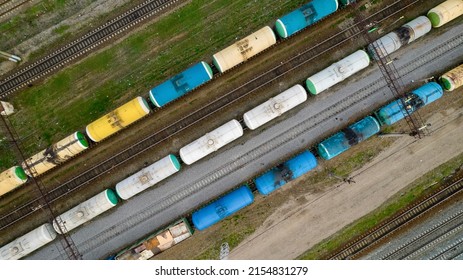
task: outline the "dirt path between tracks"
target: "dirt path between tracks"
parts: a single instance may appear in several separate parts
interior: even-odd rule
[[[301,204],[292,200],[283,205],[268,218],[261,227],[230,252],[230,259],[295,259],[307,250],[378,207],[405,187],[428,172],[463,152],[463,145],[461,141],[463,137],[463,109],[455,109],[451,108],[434,114],[426,121],[433,124],[432,135],[416,142],[412,137],[404,137],[395,142],[371,162],[353,173],[354,184],[345,183],[331,187],[322,192],[305,194],[306,204]]]

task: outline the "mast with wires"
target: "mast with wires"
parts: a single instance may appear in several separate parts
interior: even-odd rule
[[[48,217],[48,221],[52,224],[54,220],[59,226],[59,236],[58,238],[60,242],[62,247],[70,260],[81,260],[82,256],[79,252],[76,246],[71,237],[67,231],[63,222],[59,216],[55,214],[51,206],[48,201],[42,184],[40,180],[34,177],[31,177],[32,183],[36,188],[39,192],[43,207]],[[35,173],[33,166],[29,166],[26,161],[19,142],[19,138],[13,126],[7,117],[0,114],[1,120],[1,126],[8,140],[11,144],[11,148],[15,151],[17,159],[25,164],[28,169]],[[0,109],[3,109],[1,102],[0,104]]]
[[[413,99],[412,97],[406,94],[405,87],[400,75],[397,70],[394,64],[394,60],[390,58],[387,50],[380,40],[374,40],[370,34],[378,29],[375,22],[367,22],[361,12],[356,12],[356,20],[363,31],[362,34],[367,43],[371,45],[370,51],[375,58],[375,60],[394,98],[400,102],[402,106],[399,106],[411,131],[410,135],[420,139],[425,136],[430,135],[426,125],[417,111],[411,110]],[[359,1],[355,5],[359,6]]]

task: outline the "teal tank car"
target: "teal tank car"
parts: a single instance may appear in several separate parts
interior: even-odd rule
[[[199,210],[195,211],[192,215],[192,220],[195,227],[199,230],[203,230],[230,216],[241,209],[253,203],[254,197],[250,189],[247,185],[244,185],[229,193],[208,205],[205,206]]]
[[[289,37],[299,31],[311,25],[325,17],[335,12],[338,8],[338,4],[337,0],[314,0],[284,16],[278,19],[275,24],[276,31],[281,38],[285,38]]]
[[[442,87],[438,84],[434,82],[430,82],[414,90],[406,95],[400,99],[395,100],[378,110],[375,115],[382,125],[391,125],[404,118],[406,113],[411,114],[420,108],[426,105],[435,101],[443,96],[443,91]]]
[[[325,159],[328,160],[335,157],[349,149],[351,147],[367,139],[376,134],[380,131],[380,125],[376,119],[370,116],[363,119],[344,129],[318,144],[317,149],[320,156]]]
[[[317,166],[317,160],[313,154],[308,151],[304,151],[304,152],[278,166],[275,167],[270,170],[262,175],[258,177],[254,180],[257,189],[262,195],[267,195],[289,182],[305,174]]]
[[[212,69],[210,67],[206,62],[201,62],[196,64],[177,75],[150,90],[149,94],[151,102],[157,107],[161,107],[170,102],[182,96],[212,79],[213,75]]]

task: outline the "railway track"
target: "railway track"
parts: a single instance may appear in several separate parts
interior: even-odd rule
[[[94,249],[111,240],[114,236],[119,235],[130,229],[149,218],[161,213],[164,210],[192,196],[200,191],[207,186],[212,184],[224,177],[246,168],[255,161],[256,158],[260,158],[294,139],[311,132],[318,126],[322,125],[343,111],[348,109],[355,104],[379,92],[388,92],[388,87],[382,77],[380,76],[368,85],[345,97],[326,109],[315,115],[306,119],[302,120],[294,126],[280,133],[265,143],[248,152],[245,156],[238,155],[234,158],[230,159],[229,163],[224,164],[205,174],[198,179],[180,187],[180,192],[171,194],[158,203],[152,204],[132,215],[122,220],[84,242],[79,244],[79,249],[81,253],[85,254]],[[398,69],[400,74],[404,74],[410,72],[415,67],[424,67],[427,63],[423,60],[417,60],[417,64],[404,66]],[[441,53],[446,53],[448,49],[442,49],[444,45],[448,45],[450,49],[454,46],[448,42],[443,42],[442,45],[435,47],[437,53],[428,60],[430,62]],[[463,41],[463,34],[460,39]]]
[[[1,81],[0,86],[0,99],[2,99],[19,89],[42,77],[51,73],[59,68],[89,52],[96,47],[117,35],[122,33],[139,23],[162,11],[181,0],[150,0],[144,2],[85,35],[52,53],[31,64],[24,67],[17,72]]]
[[[26,4],[33,1],[34,0],[2,0],[4,1],[0,1],[0,22],[5,20],[11,13],[25,4]]]
[[[463,176],[456,179],[452,182],[442,187],[436,192],[432,194],[420,202],[410,207],[394,217],[386,221],[370,231],[363,235],[353,242],[349,244],[339,252],[329,258],[332,259],[354,259],[367,249],[392,233],[403,227],[423,214],[433,209],[437,206],[446,201],[455,195],[461,193],[463,189]],[[404,254],[409,257],[411,255],[407,253],[407,249],[412,248],[413,244],[410,247],[404,246],[402,253],[398,251],[392,253],[388,258],[398,257]],[[433,235],[431,233],[421,236],[424,238]],[[448,225],[455,223],[455,220],[449,220]],[[415,244],[419,242],[421,238],[418,238]]]
[[[265,72],[239,87],[212,101],[201,108],[180,119],[174,123],[154,133],[97,165],[46,193],[46,197],[49,202],[53,202],[86,185],[137,156],[161,142],[179,133],[183,130],[191,126],[239,100],[260,88],[265,86],[271,83],[277,79],[305,65],[318,56],[331,50],[337,47],[345,42],[361,35],[362,29],[358,27],[357,23],[332,36],[301,53],[282,64]],[[0,230],[4,229],[8,227],[39,210],[42,206],[40,204],[41,198],[37,198],[16,209],[0,218]],[[396,14],[419,1],[417,0],[410,0],[406,1],[396,1],[382,10],[370,16],[368,19],[374,20],[380,22]],[[350,99],[357,102],[362,101],[359,99]],[[322,53],[318,49],[323,49]],[[380,80],[375,82],[379,84]]]
[[[403,244],[394,250],[380,257],[380,259],[390,260],[407,259],[416,259],[416,256],[422,251],[426,250],[435,244],[436,240],[451,233],[455,231],[458,232],[462,230],[463,226],[463,211],[461,211],[444,220],[439,223],[435,224],[430,228],[420,234],[416,236],[408,242]]]

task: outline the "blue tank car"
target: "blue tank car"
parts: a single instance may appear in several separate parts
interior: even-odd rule
[[[201,63],[196,64],[177,75],[150,90],[149,96],[152,103],[157,107],[161,107],[170,102],[180,97],[196,88],[201,85],[211,80],[213,76],[213,72],[208,64],[204,62],[199,62]]]
[[[209,227],[233,214],[243,208],[249,205],[254,201],[254,197],[250,189],[247,185],[244,185],[231,192],[210,204],[196,211],[192,215],[192,220],[195,227],[199,230],[203,230]]]
[[[314,0],[284,16],[278,19],[275,24],[276,31],[281,38],[286,38],[303,29],[306,27],[311,25],[325,17],[335,12],[338,8],[338,4],[337,0]]]
[[[380,131],[380,125],[376,119],[370,116],[363,119],[344,129],[318,144],[317,149],[320,156],[327,160],[328,160],[342,153],[347,150],[351,147],[363,141],[376,134]]]
[[[256,187],[261,194],[267,195],[289,182],[299,177],[313,169],[317,166],[317,161],[314,155],[308,151],[304,151],[304,152],[282,164],[269,170],[269,171],[258,177],[254,180]]]
[[[442,87],[438,84],[434,82],[430,82],[414,90],[410,93],[403,97],[401,103],[400,99],[392,101],[391,103],[383,107],[376,112],[375,115],[382,125],[391,125],[400,120],[405,118],[405,113],[404,104],[408,113],[410,114],[414,112],[420,108],[426,105],[435,101],[443,96],[443,91]]]

